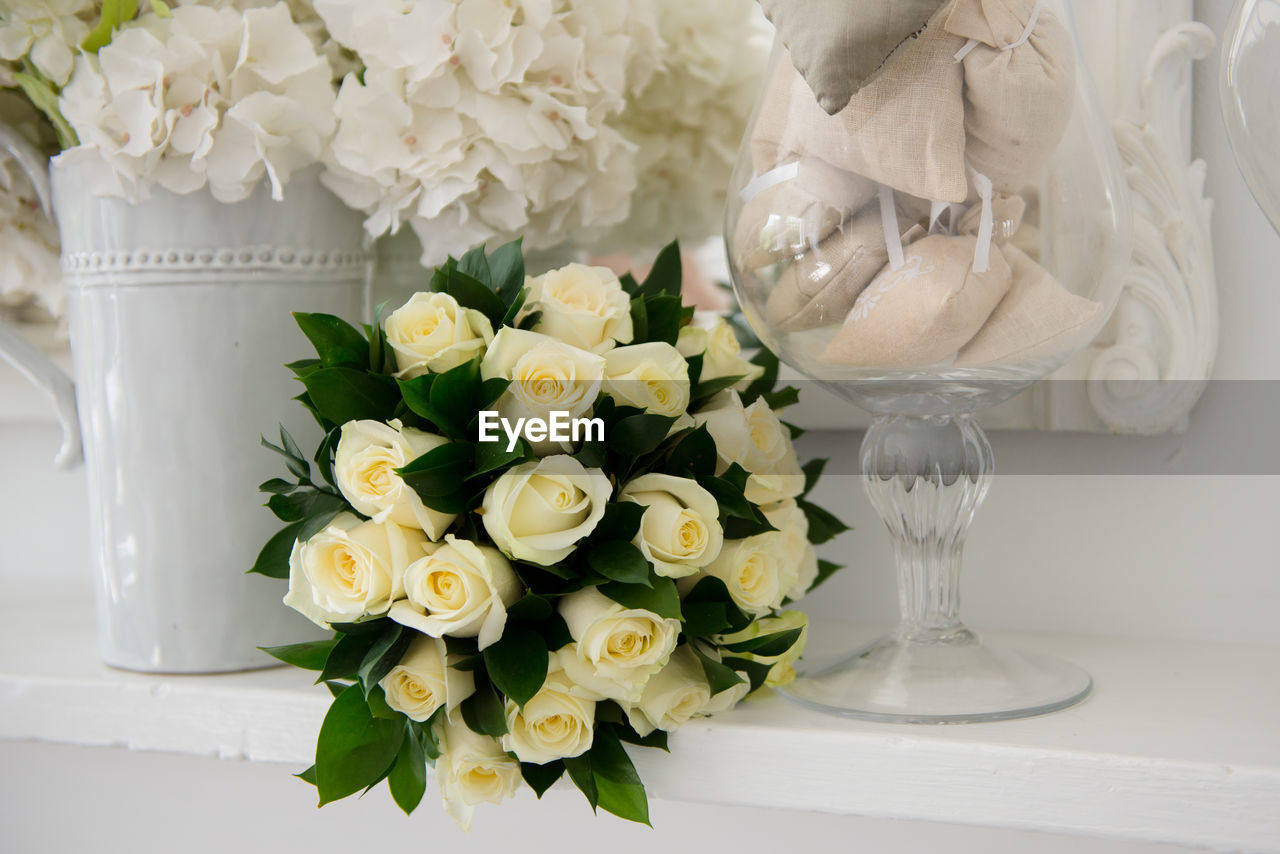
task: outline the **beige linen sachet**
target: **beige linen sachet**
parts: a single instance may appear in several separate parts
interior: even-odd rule
[[[846,320],[822,354],[822,361],[850,366],[907,369],[928,367],[950,358],[975,335],[1010,288],[1012,272],[999,246],[991,246],[989,270],[979,273],[972,270],[977,237],[969,235],[931,235],[911,244],[906,253],[905,264],[896,270],[887,268],[860,294]]]

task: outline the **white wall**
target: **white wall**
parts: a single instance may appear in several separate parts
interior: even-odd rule
[[[1046,459],[1058,475],[999,476],[970,539],[965,597],[967,617],[973,626],[1280,643],[1274,614],[1280,611],[1280,478],[1252,472],[1280,472],[1271,443],[1277,421],[1246,414],[1233,385],[1211,387],[1186,436],[1156,439],[1064,435],[996,434],[997,467],[1007,471],[1043,470]],[[433,805],[424,817],[404,822],[382,795],[312,813],[309,792],[279,767],[80,749],[0,744],[0,850],[54,852],[115,847],[127,837],[136,851],[218,851],[233,843],[254,851],[285,844],[312,851],[349,850],[352,838],[424,847],[440,832],[451,846],[462,842]],[[583,807],[565,794],[544,811],[526,804],[482,814],[466,850],[565,850],[612,849],[730,850],[831,849],[877,852],[947,849],[990,852],[1156,852],[1166,848],[823,816],[658,804],[659,833],[622,832],[610,818],[581,823]],[[1223,380],[1280,380],[1280,348],[1275,331],[1280,315],[1280,241],[1252,201],[1235,167],[1219,120],[1215,64],[1210,60],[1197,72],[1195,149],[1209,164],[1209,193],[1218,201],[1215,218],[1222,313],[1222,347],[1216,375]],[[84,473],[57,473],[49,465],[59,441],[52,425],[0,423],[0,582],[7,591],[21,578],[63,589],[88,589]],[[814,618],[887,619],[894,610],[888,543],[852,474],[828,477],[819,499],[857,527],[825,552],[853,566],[809,607]],[[841,457],[832,467],[852,473],[859,435],[830,433],[806,437],[801,452]],[[1220,32],[1229,2],[1199,2],[1198,15]]]

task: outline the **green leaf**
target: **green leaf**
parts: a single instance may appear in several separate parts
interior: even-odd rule
[[[412,461],[407,465],[395,471],[419,496],[429,507],[435,504],[430,499],[445,498],[455,495],[474,467],[474,451],[476,446],[468,443],[450,442],[435,448]]]
[[[745,674],[750,686],[748,693],[754,692],[766,682],[773,666],[771,663],[754,662],[747,659],[733,656],[727,656],[724,662],[737,672]]]
[[[369,369],[370,344],[357,329],[345,321],[333,315],[318,313],[294,312],[293,316],[298,325],[313,345],[323,366],[328,368],[345,366],[360,369]]]
[[[630,311],[633,329],[633,343],[643,343],[648,342],[648,319],[646,303],[642,296],[635,296],[630,302]]]
[[[802,498],[806,497],[816,485],[824,470],[829,460],[825,458],[815,458],[805,463],[802,467],[805,476],[804,489],[799,497]]]
[[[808,538],[815,545],[820,545],[851,529],[831,513],[805,500],[799,500],[798,505],[805,515],[809,525]]]
[[[341,428],[336,427],[325,436],[317,450],[314,460],[324,480],[336,489],[336,481],[332,469],[337,446],[341,439]]]
[[[743,379],[743,375],[720,377],[702,382],[693,387],[690,397],[691,405],[696,404],[707,399],[724,390],[730,388]]]
[[[742,612],[733,601],[725,583],[720,579],[713,576],[705,576],[685,596],[681,605],[685,618],[682,630],[688,637],[695,637],[718,634],[745,629],[752,621],[752,617]],[[727,628],[714,629],[714,625],[722,625]]]
[[[314,786],[316,785],[315,774],[315,767],[314,764],[294,776]]]
[[[557,760],[544,764],[521,763],[521,776],[540,799],[565,773],[565,767],[562,761]]]
[[[777,382],[779,370],[779,361],[776,355],[767,349],[762,347],[749,361],[753,364],[764,367],[764,374],[747,387],[740,395],[743,405],[748,406],[762,395],[772,391]]]
[[[462,256],[458,263],[457,270],[471,277],[491,291],[494,289],[491,277],[490,267],[485,252],[485,248],[483,244],[470,250]]]
[[[844,566],[827,560],[819,559],[818,564],[818,573],[815,579],[806,592],[811,592],[816,589]]]
[[[773,657],[782,655],[789,651],[799,639],[803,631],[803,627],[791,630],[765,635],[735,643],[722,645],[723,649],[738,653],[750,653],[762,657]]]
[[[528,298],[528,289],[520,289],[504,315],[502,319],[502,326],[513,326],[520,312],[523,308]]]
[[[41,75],[24,72],[14,72],[13,79],[30,102],[34,106],[49,119],[55,130],[59,141],[59,145],[63,150],[75,147],[78,143],[78,138],[73,129],[62,114],[58,105],[59,95],[50,81]]]
[[[149,4],[153,12],[160,18],[172,18],[172,13],[168,5],[162,0],[149,0]]]
[[[436,423],[456,438],[464,438],[466,424],[476,415],[481,403],[480,399],[482,390],[480,367],[481,360],[479,356],[437,376],[430,389],[430,406],[446,423]]]
[[[357,672],[357,676],[364,687],[366,695],[400,662],[415,633],[392,621],[383,633],[378,636],[362,660]]]
[[[260,445],[284,457],[289,472],[303,482],[310,482],[310,467],[305,458],[291,454],[288,450],[272,443],[263,436],[260,440]],[[283,426],[281,429],[283,434]]]
[[[776,411],[795,404],[799,403],[799,389],[793,386],[788,386],[781,389],[763,394],[762,396],[767,404],[772,410]]]
[[[591,568],[605,578],[622,583],[650,586],[650,564],[638,547],[629,541],[611,540],[593,544],[588,552],[587,559]]]
[[[720,662],[716,661],[703,651],[697,643],[690,643],[689,646],[701,663],[703,671],[709,683],[711,695],[714,696],[744,681],[740,675],[734,670]]]
[[[326,368],[306,376],[302,380],[313,403],[324,418],[339,426],[355,420],[369,420],[384,421],[391,417],[402,396],[394,378],[346,367]]]
[[[87,53],[94,53],[111,42],[113,32],[137,15],[137,0],[103,0],[98,25],[82,40],[81,47]]]
[[[380,718],[405,720],[404,714],[390,708],[386,701],[385,692],[380,686],[376,685],[366,695],[366,701],[374,717]]]
[[[541,635],[526,626],[508,622],[501,638],[483,651],[486,669],[495,687],[521,707],[538,692],[546,678],[549,658],[548,651]]]
[[[663,342],[674,346],[677,342],[682,320],[682,304],[679,296],[660,296],[646,298],[647,330],[647,340],[651,342]]]
[[[321,805],[349,796],[379,780],[396,758],[405,734],[405,727],[400,721],[373,718],[360,687],[352,685],[337,696],[325,717],[319,734],[316,757],[316,783]]]
[[[585,796],[593,811],[597,810],[598,800],[598,793],[596,785],[596,779],[592,771],[589,752],[576,757],[569,757],[561,760],[571,779],[577,787]]]
[[[632,501],[618,501],[606,505],[605,512],[593,533],[593,539],[630,541],[634,539],[640,528],[646,506]]]
[[[680,597],[673,579],[653,575],[650,579],[650,586],[612,582],[600,586],[599,589],[602,594],[627,608],[648,610],[663,618],[682,619]]]
[[[496,442],[477,442],[475,446],[475,468],[470,477],[496,473],[520,462],[533,458],[532,450],[524,439],[519,440],[515,449],[511,451],[506,451],[506,439],[502,438]]]
[[[278,478],[272,478],[259,485],[258,492],[278,494],[287,494],[298,488],[297,484]]]
[[[304,542],[327,527],[338,515],[345,511],[342,507],[337,509],[314,513],[302,522],[296,538]]]
[[[347,505],[344,500],[332,494],[311,489],[304,489],[288,495],[282,494],[273,494],[266,504],[280,520],[287,523],[296,522],[313,515],[345,509]]]
[[[621,818],[649,825],[648,805],[644,787],[632,762],[613,727],[606,726],[596,729],[590,755],[590,765],[596,788],[598,806]]]
[[[522,237],[500,247],[489,255],[488,262],[492,286],[504,302],[511,303],[524,285],[526,273],[522,251]]]
[[[550,619],[554,613],[554,609],[549,600],[542,596],[531,593],[521,598],[507,609],[508,619],[529,623],[540,623]]]
[[[715,498],[720,508],[722,517],[727,515],[748,519],[757,519],[758,509],[746,497],[742,486],[737,485],[733,480],[725,476],[711,476],[698,479],[699,484]]]
[[[312,671],[323,671],[326,661],[337,642],[336,638],[322,641],[312,641],[280,646],[266,647],[259,647],[262,651],[283,662],[302,669]]]
[[[475,732],[499,738],[508,732],[504,705],[488,679],[482,679],[477,676],[475,693],[461,703],[459,707],[463,715],[464,722]]]
[[[679,298],[682,287],[682,263],[678,241],[673,241],[661,250],[655,260],[649,273],[640,289],[645,296],[653,297],[667,295]]]
[[[668,739],[668,733],[657,728],[647,736],[641,736],[628,725],[621,725],[616,728],[618,736],[622,741],[644,747],[658,749],[669,752]]]
[[[248,572],[280,579],[289,578],[289,562],[296,539],[297,540],[303,524],[299,522],[288,525],[270,538],[260,551],[253,566]]]
[[[324,366],[319,359],[304,359],[284,364],[294,375],[301,378],[320,369]]]
[[[411,814],[421,801],[426,789],[426,757],[418,737],[409,732],[403,740],[387,779],[392,796],[398,806],[407,814]]]
[[[672,417],[652,414],[639,414],[623,418],[614,425],[608,439],[609,448],[621,454],[633,457],[642,455],[656,449],[666,437],[676,419]]]
[[[629,295],[634,297],[640,294],[640,286],[634,277],[631,272],[626,272],[619,276],[619,281],[624,291]]]
[[[336,679],[355,679],[360,666],[372,645],[377,641],[379,634],[373,633],[364,634],[342,634],[337,640],[325,663],[324,669],[316,682]]]
[[[496,330],[500,326],[508,307],[497,294],[482,282],[461,270],[449,271],[446,288],[449,294],[455,298],[460,305],[479,311],[487,317]]]
[[[678,442],[668,458],[666,472],[677,475],[689,475],[697,479],[713,476],[716,463],[716,446],[704,423],[685,434]]]
[[[762,514],[753,519],[740,518],[735,516],[727,518],[723,522],[724,540],[737,540],[777,530]]]

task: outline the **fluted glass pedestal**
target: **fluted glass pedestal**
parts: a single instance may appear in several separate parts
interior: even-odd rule
[[[970,416],[909,417],[884,415],[877,417],[862,444],[862,468],[865,490],[894,539],[901,621],[896,630],[836,664],[801,678],[783,691],[793,700],[822,711],[867,720],[910,723],[962,723],[1027,717],[1068,707],[1087,697],[1093,683],[1087,673],[1069,662],[992,646],[980,640],[959,618],[959,581],[962,551],[968,528],[992,481],[993,453],[985,435]]]

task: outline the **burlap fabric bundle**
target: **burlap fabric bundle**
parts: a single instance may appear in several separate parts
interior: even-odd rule
[[[981,273],[973,272],[973,259],[977,238],[970,235],[930,235],[910,245],[904,265],[896,270],[886,267],[859,296],[844,323],[821,355],[823,361],[850,366],[901,369],[924,368],[947,360],[975,336],[1010,288],[1012,272],[999,246],[992,246],[989,271]]]
[[[1050,273],[1015,246],[1007,245],[1001,249],[1011,268],[1012,283],[1008,293],[995,309],[980,331],[960,350],[955,362],[956,367],[974,367],[1016,363],[1036,359],[1055,361],[1082,343],[1079,339],[1090,332],[1102,311],[1101,303],[1071,294]]]
[[[767,84],[750,143],[754,165],[758,174],[795,155],[816,157],[837,167],[917,197],[961,203],[968,193],[964,161],[964,67],[954,59],[966,40],[944,29],[946,8],[934,16],[920,34],[897,49],[871,81],[855,93],[847,105],[834,115],[827,115],[786,53]]]
[[[957,0],[946,13],[945,29],[951,34],[976,42],[963,57],[965,116],[965,158],[972,168],[990,178],[998,192],[1015,192],[1035,178],[1061,140],[1072,114],[1076,71],[1074,47],[1068,30],[1051,11],[1035,0]]]
[[[785,267],[766,303],[766,318],[781,331],[796,331],[841,322],[851,309],[860,293],[886,266],[889,260],[884,221],[878,204],[870,204],[812,251],[804,254]],[[921,210],[909,202],[897,206],[899,232],[903,246],[909,245],[926,235]]]

